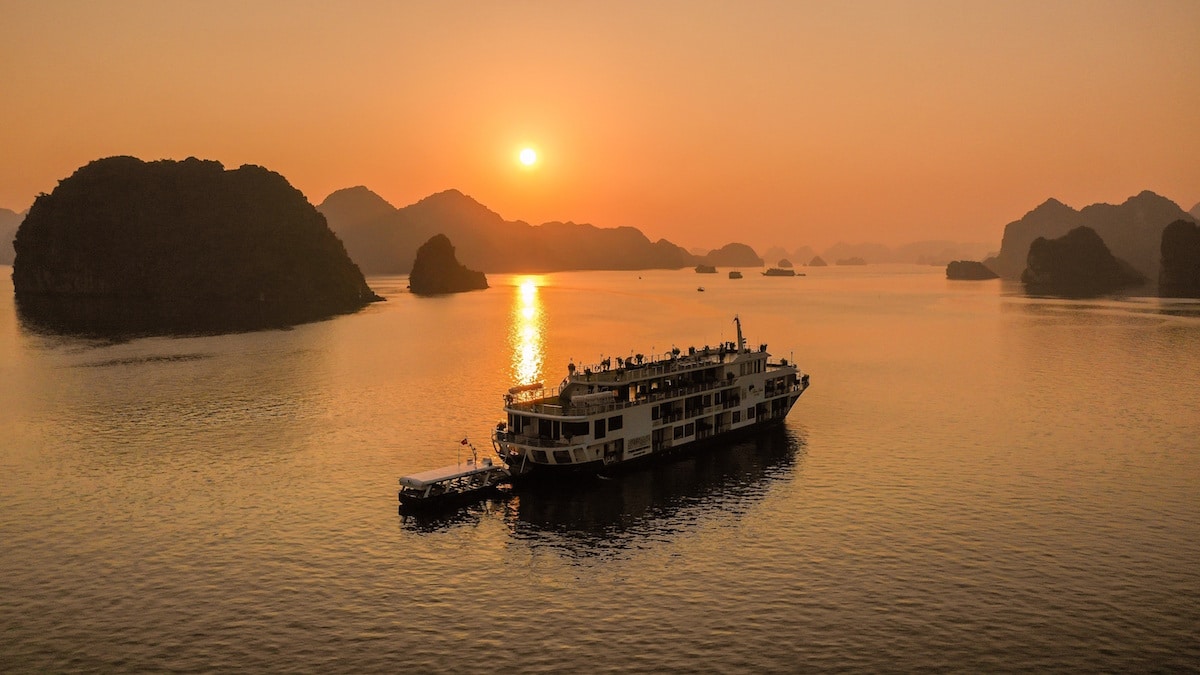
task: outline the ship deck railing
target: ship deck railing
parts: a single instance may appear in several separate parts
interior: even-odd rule
[[[673,387],[669,389],[659,390],[638,397],[632,401],[614,401],[610,403],[563,404],[557,396],[546,397],[533,401],[515,401],[505,406],[510,410],[564,417],[580,417],[609,412],[613,412],[635,406],[702,393],[721,388],[731,388],[736,386],[726,380],[715,380],[685,387]],[[548,403],[551,399],[556,403]]]
[[[532,436],[511,432],[496,431],[493,438],[498,442],[503,442],[512,443],[525,446],[552,449],[562,449],[569,448],[581,444],[569,440],[557,439],[559,440],[538,436]]]

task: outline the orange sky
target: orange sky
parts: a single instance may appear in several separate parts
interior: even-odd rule
[[[0,206],[21,210],[82,164],[105,155],[128,154],[148,159],[200,156],[235,166],[253,162],[282,173],[316,204],[336,188],[365,184],[399,207],[442,189],[459,188],[509,219],[586,221],[604,227],[627,225],[686,246],[711,247],[738,240],[759,248],[871,241],[893,244],[932,238],[999,243],[1002,227],[1051,195],[1077,208],[1096,202],[1117,202],[1148,188],[1190,209],[1200,196],[1200,2],[967,2],[481,2],[119,1],[77,2],[0,0]],[[524,144],[539,150],[536,170],[522,170],[515,157]]]

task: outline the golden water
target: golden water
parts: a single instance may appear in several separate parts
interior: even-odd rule
[[[400,278],[371,280],[389,300],[357,314],[286,330],[223,336],[99,342],[28,332],[14,313],[7,281],[0,297],[0,671],[138,671],[361,672],[626,671],[791,672],[799,670],[1180,670],[1200,664],[1200,412],[1200,303],[1139,298],[1078,302],[1026,298],[1001,282],[947,282],[934,267],[815,268],[804,278],[710,278],[701,294],[691,271],[609,272],[493,277],[488,291],[437,298],[413,298]],[[736,312],[751,343],[798,362],[813,380],[779,434],[559,493],[530,493],[429,519],[403,519],[396,511],[396,477],[461,459],[464,437],[483,450],[508,386],[540,380],[556,385],[570,360],[578,364],[732,340]]]

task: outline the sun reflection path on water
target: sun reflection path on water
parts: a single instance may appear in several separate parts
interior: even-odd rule
[[[509,335],[510,344],[512,348],[512,375],[516,385],[526,385],[539,381],[543,374],[545,315],[539,292],[542,281],[542,277],[524,277],[516,287],[512,319]]]

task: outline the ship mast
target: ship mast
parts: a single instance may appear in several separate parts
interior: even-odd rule
[[[734,321],[737,327],[737,339],[738,351],[741,352],[745,351],[745,342],[742,333],[740,321],[739,316],[735,314]]]

